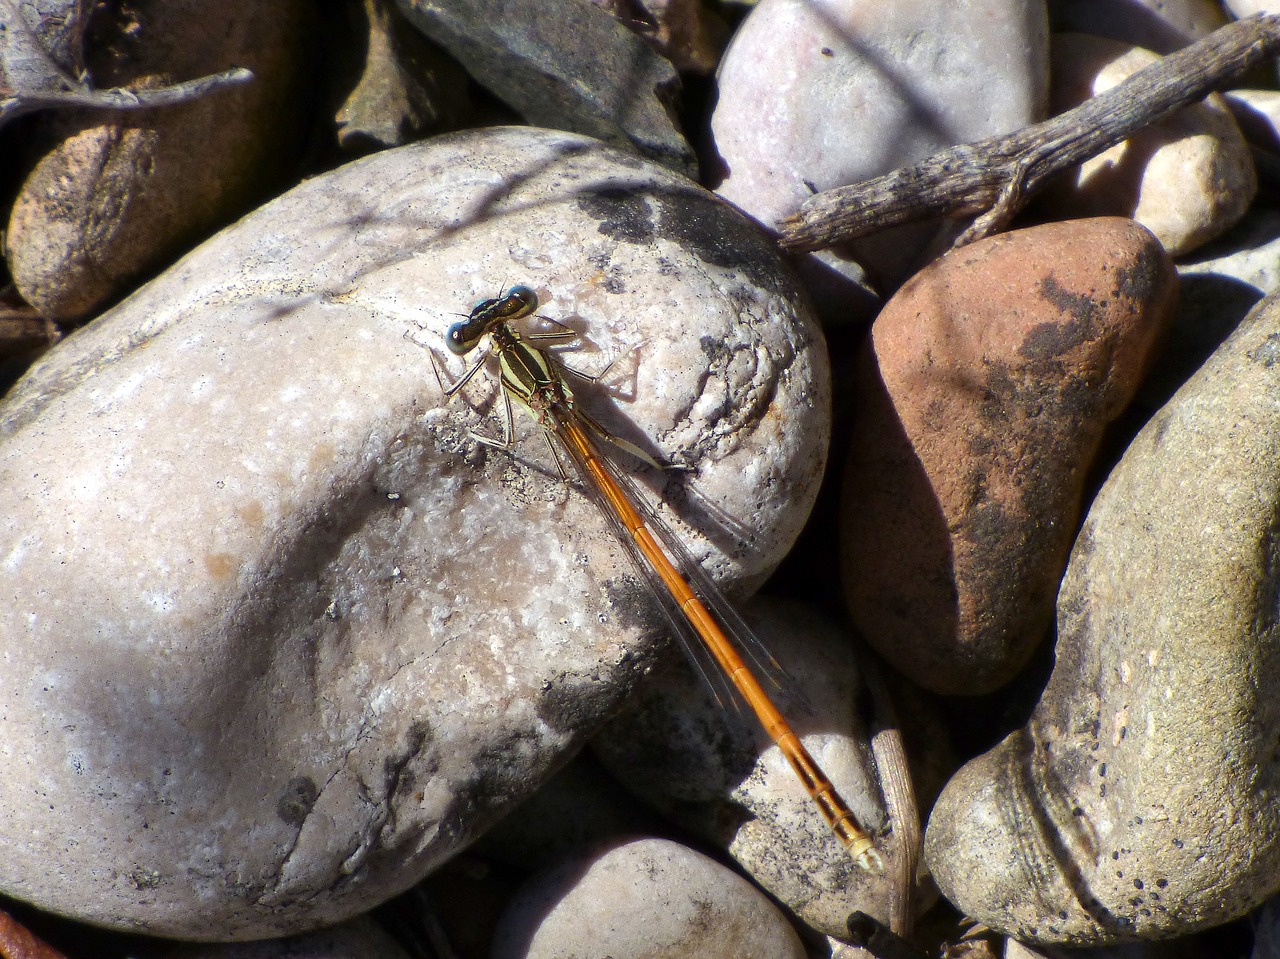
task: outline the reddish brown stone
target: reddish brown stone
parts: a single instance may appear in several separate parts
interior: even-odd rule
[[[1079,514],[1083,484],[1106,427],[1129,403],[1176,300],[1176,276],[1169,258],[1149,232],[1129,219],[1101,218],[1046,225],[987,239],[942,258],[909,281],[878,316],[858,366],[858,414],[846,473],[842,522],[843,575],[848,606],[868,641],[893,664],[925,687],[945,693],[983,693],[1011,679],[1044,636]]]

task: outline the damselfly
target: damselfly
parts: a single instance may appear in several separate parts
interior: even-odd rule
[[[576,404],[563,367],[550,352],[530,344],[534,340],[564,339],[573,332],[554,332],[520,335],[509,322],[534,314],[539,302],[535,291],[518,285],[499,296],[480,302],[464,320],[451,326],[445,335],[448,349],[460,357],[472,352],[487,335],[490,349],[445,392],[450,397],[468,383],[492,352],[499,363],[499,387],[506,410],[506,437],[502,440],[476,435],[481,442],[508,449],[512,442],[512,399],[529,411],[542,427],[555,455],[553,436],[575,467],[587,494],[596,502],[657,597],[678,635],[693,634],[712,656],[790,764],[827,823],[861,868],[877,872],[883,865],[871,839],[755,676],[742,651],[760,647],[748,628],[666,525],[660,521],[596,438],[655,464],[653,459],[637,447],[611,435]]]

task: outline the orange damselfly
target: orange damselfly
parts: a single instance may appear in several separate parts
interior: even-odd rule
[[[467,356],[488,336],[490,349],[445,392],[448,397],[460,391],[493,353],[499,362],[499,386],[506,409],[506,437],[501,441],[475,434],[478,441],[505,449],[511,447],[511,398],[532,413],[548,438],[554,437],[576,468],[586,492],[596,502],[649,584],[658,592],[664,612],[673,604],[679,613],[668,613],[673,627],[682,635],[691,630],[734,686],[789,763],[828,824],[861,868],[877,872],[883,865],[872,840],[768,694],[742,654],[761,645],[670,530],[658,518],[594,437],[599,437],[653,464],[654,460],[635,446],[609,434],[576,404],[565,377],[566,369],[551,353],[531,344],[533,340],[561,339],[576,335],[570,331],[520,335],[509,322],[534,314],[540,302],[534,290],[517,285],[500,296],[479,302],[464,321],[453,324],[446,333],[446,345],[454,355]]]

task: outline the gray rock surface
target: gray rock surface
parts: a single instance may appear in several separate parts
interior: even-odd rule
[[[113,311],[51,351],[0,408],[0,628],[7,652],[0,664],[0,890],[46,908],[97,923],[179,937],[258,938],[333,923],[407,888],[482,832],[563,764],[665,645],[663,622],[592,504],[562,480],[528,417],[518,419],[514,456],[476,445],[467,429],[500,432],[502,404],[483,373],[446,407],[430,354],[458,313],[516,280],[540,289],[545,312],[580,334],[567,362],[592,372],[619,358],[604,381],[582,384],[577,398],[613,431],[690,467],[664,476],[638,465],[636,485],[670,497],[663,516],[721,584],[752,585],[771,571],[799,533],[824,469],[829,404],[825,350],[789,274],[747,220],[686,180],[580,136],[517,128],[481,131],[378,154],[308,182],[217,236]],[[462,375],[461,358],[438,359],[444,382]]]
[[[446,4],[415,0],[396,0],[405,17],[464,66],[471,76],[532,123],[594,136],[618,146],[630,146],[644,156],[684,173],[696,174],[696,160],[669,107],[679,96],[680,82],[674,66],[604,9],[574,0],[459,0]]]
[[[763,893],[732,871],[690,848],[663,839],[638,839],[568,860],[532,878],[516,897],[499,924],[491,959],[559,959],[576,956],[608,956],[614,959],[673,959],[696,956],[706,959],[805,959],[806,950],[787,920]]]
[[[1280,884],[1280,698],[1280,602],[1280,469],[1280,299],[1265,300],[1136,438],[1095,499],[1075,546],[1058,601],[1059,635],[1055,670],[1027,726],[961,769],[944,790],[927,825],[925,856],[940,890],[969,916],[1022,941],[1083,945],[1183,935],[1240,916],[1266,900]]]
[[[726,690],[717,691],[714,672],[707,683],[691,669],[671,669],[645,683],[628,708],[593,740],[592,747],[610,771],[666,816],[710,842],[724,846],[750,876],[815,929],[844,936],[848,914],[857,908],[887,920],[896,866],[896,847],[882,837],[877,846],[886,868],[878,875],[856,868],[845,847],[833,835],[784,758],[744,707],[737,708]],[[864,827],[875,836],[884,831],[888,821],[862,715],[867,708],[850,635],[818,611],[799,603],[760,599],[744,607],[748,620],[785,672],[775,700]]]

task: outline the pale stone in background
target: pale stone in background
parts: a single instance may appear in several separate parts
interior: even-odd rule
[[[1055,180],[1043,195],[1043,208],[1053,215],[1067,218],[1108,215],[1131,216],[1153,232],[1172,256],[1182,255],[1225,232],[1241,218],[1257,193],[1257,179],[1248,147],[1223,99],[1216,94],[1179,111],[1082,164],[1078,169]],[[1053,112],[1060,113],[1111,88],[1157,59],[1154,53],[1114,41],[1078,34],[1058,34],[1053,37]]]
[[[721,63],[718,79],[719,98],[711,120],[712,144],[703,166],[710,178],[722,166],[718,192],[771,228],[813,193],[866,179],[914,162],[948,146],[1014,130],[1042,118],[1047,96],[1046,15],[1042,3],[1023,0],[883,3],[878,0],[762,0],[738,30]],[[899,282],[937,227],[928,224],[891,231],[854,245],[852,252],[876,279],[872,286]],[[867,308],[855,267],[835,263],[853,281],[843,307],[839,300],[821,312],[860,312]]]
[[[533,877],[517,896],[499,924],[491,959],[557,959],[568,956],[608,956],[612,959],[672,959],[695,956],[706,959],[806,959],[804,946],[785,918],[766,896],[731,870],[686,847],[664,839],[638,839],[565,861]]]

